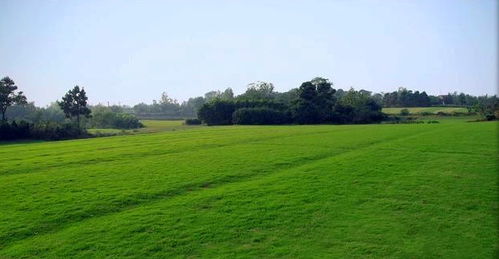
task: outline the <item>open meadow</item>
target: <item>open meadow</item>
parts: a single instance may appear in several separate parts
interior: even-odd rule
[[[58,257],[214,257],[378,257],[461,257],[490,258],[496,255],[498,241],[497,232],[498,205],[497,198],[497,122],[467,122],[463,120],[446,120],[438,124],[412,124],[277,126],[236,126],[191,128],[184,130],[77,140],[0,145],[0,258],[35,257],[47,258]]]

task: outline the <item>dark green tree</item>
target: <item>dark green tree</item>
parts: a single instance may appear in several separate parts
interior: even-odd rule
[[[270,100],[274,98],[275,98],[276,92],[274,92],[274,87],[272,83],[268,82],[257,81],[257,82],[249,84],[247,88],[246,92],[239,96],[238,98],[242,100]]]
[[[233,101],[228,100],[214,99],[213,101],[206,103],[199,109],[198,114],[198,118],[203,122],[209,125],[227,125],[232,124],[232,115],[236,108],[236,107]]]
[[[309,81],[303,83],[299,88],[299,97],[297,101],[293,110],[293,117],[294,121],[300,124],[315,124],[320,122],[320,117],[319,110],[316,104],[317,96],[317,90],[313,83]]]
[[[6,121],[7,119],[5,115],[7,108],[15,104],[27,104],[26,98],[21,90],[16,93],[16,91],[18,88],[13,80],[8,77],[4,77],[4,78],[0,80],[0,111],[2,114],[2,122]]]
[[[334,95],[336,90],[332,88],[332,83],[327,79],[318,77],[311,80],[312,84],[316,87],[317,92],[317,96],[315,102],[317,106],[319,115],[319,119],[321,123],[330,122],[332,117],[333,107],[335,103],[335,99]]]
[[[80,89],[80,87],[76,85],[72,90],[70,90],[62,97],[62,101],[57,103],[64,112],[67,118],[76,118],[78,128],[80,128],[80,119],[82,116],[86,117],[90,117],[91,110],[87,106],[87,102],[88,98],[84,89]]]

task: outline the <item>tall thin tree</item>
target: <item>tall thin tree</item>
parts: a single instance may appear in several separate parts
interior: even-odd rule
[[[76,85],[73,89],[69,90],[62,98],[62,102],[58,102],[58,104],[64,112],[67,118],[76,118],[78,128],[80,128],[80,121],[81,116],[90,117],[91,110],[87,106],[87,102],[88,98],[84,89]]]

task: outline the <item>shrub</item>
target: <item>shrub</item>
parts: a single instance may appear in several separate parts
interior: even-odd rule
[[[408,109],[405,108],[400,110],[400,115],[402,116],[406,116],[410,115],[410,113]]]
[[[30,138],[34,139],[55,140],[71,139],[76,138],[84,137],[88,136],[86,130],[80,128],[73,123],[65,123],[45,122],[34,124],[33,128],[30,134]]]
[[[419,112],[418,114],[423,116],[427,116],[434,115],[434,113],[426,111],[421,111],[423,112]]]
[[[332,117],[333,123],[343,124],[348,123],[362,124],[363,123],[376,123],[381,121],[386,118],[385,114],[381,112],[381,106],[374,101],[370,99],[366,99],[365,101],[354,106],[353,105],[338,103],[334,106]]]
[[[284,112],[268,108],[242,108],[237,110],[233,113],[232,120],[234,124],[248,125],[283,124],[290,123],[290,116]]]
[[[469,113],[463,112],[457,112],[455,111],[450,114],[453,116],[464,116],[469,115]]]
[[[232,115],[235,110],[235,105],[233,101],[216,99],[216,100],[210,102],[203,105],[198,112],[198,118],[202,121],[209,125],[227,125],[232,124]]]
[[[106,107],[96,107],[93,111],[93,116],[90,122],[90,126],[96,128],[106,128],[129,129],[134,129],[143,127],[143,125],[138,119],[135,115],[127,113],[121,112],[113,112],[110,108]]]
[[[43,122],[34,124],[23,121],[17,122],[13,121],[12,123],[4,122],[0,124],[0,140],[32,139],[55,140],[78,138],[88,136],[86,130],[78,128],[74,123]]]
[[[200,125],[202,123],[201,120],[197,119],[186,119],[184,123],[186,125]]]
[[[485,118],[487,121],[491,121],[496,119],[496,116],[493,114],[487,114],[486,116],[485,114]]]
[[[438,111],[436,115],[441,116],[450,116],[451,114],[445,112],[439,111],[439,113]]]
[[[126,113],[113,113],[115,114],[114,119],[112,122],[114,128],[123,129],[132,129],[141,128],[144,126],[143,125],[134,115]]]
[[[19,121],[21,122],[17,123],[14,120],[13,122],[9,124],[8,122],[0,122],[0,140],[5,140],[24,139],[29,138],[31,129],[33,125],[29,123],[24,121]]]
[[[435,120],[430,120],[426,122],[428,123],[426,124],[435,124],[440,122]]]

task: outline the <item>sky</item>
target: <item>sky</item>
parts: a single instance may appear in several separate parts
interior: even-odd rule
[[[401,87],[438,94],[457,91],[476,95],[497,94],[498,83],[497,0],[380,0],[364,1],[328,0],[276,1],[270,0],[184,1],[115,1],[93,0],[52,1],[0,0],[0,77],[10,76],[30,100],[41,107],[57,100],[75,85],[85,87],[91,104],[103,103],[132,105],[142,102],[149,103],[160,98],[162,91],[181,101],[210,91],[230,87],[238,94],[243,93],[249,83],[260,81],[272,82],[276,90],[281,92],[297,87],[303,82],[318,76],[329,78],[336,88],[347,89],[351,87],[377,92],[389,92]]]

